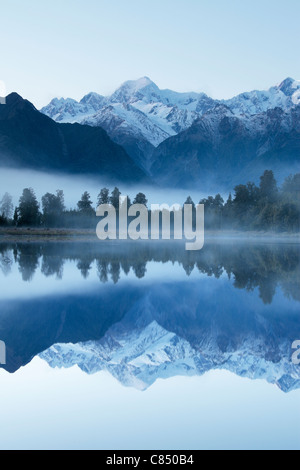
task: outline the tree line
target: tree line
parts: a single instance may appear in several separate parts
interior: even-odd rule
[[[264,303],[271,304],[274,296],[279,286],[287,297],[300,301],[299,283],[300,267],[300,253],[297,245],[291,244],[282,245],[225,244],[207,244],[202,251],[188,252],[182,247],[167,243],[156,245],[130,244],[125,251],[120,245],[113,250],[104,249],[99,251],[99,246],[92,243],[83,243],[75,244],[64,242],[59,244],[39,243],[29,244],[17,243],[0,244],[0,269],[6,277],[11,274],[13,264],[16,263],[24,281],[30,282],[38,268],[46,278],[53,276],[59,279],[63,279],[65,263],[70,261],[74,263],[74,267],[79,270],[84,279],[88,278],[94,268],[101,283],[106,283],[110,281],[117,285],[123,275],[128,276],[131,271],[139,280],[146,276],[148,263],[178,263],[184,270],[187,276],[197,272],[218,279],[225,274],[231,279],[235,288],[251,292],[258,288],[260,296]]]
[[[272,170],[266,170],[260,179],[259,186],[252,182],[238,185],[234,188],[234,194],[230,193],[226,203],[220,194],[202,199],[198,202],[205,205],[205,228],[214,230],[227,229],[250,230],[268,230],[298,232],[300,223],[300,173],[288,177],[279,188]],[[65,205],[64,194],[63,190],[57,190],[55,194],[47,193],[42,197],[40,205],[32,188],[26,188],[21,195],[18,206],[14,207],[12,198],[7,192],[0,202],[0,226],[33,227],[60,228],[94,228],[96,223],[96,209],[88,191],[84,192],[77,204],[76,209],[67,209]],[[119,211],[121,192],[116,186],[111,192],[108,188],[101,189],[98,195],[96,207],[103,204],[111,204]],[[146,195],[140,191],[132,201],[128,196],[128,206],[135,204],[142,204],[147,206],[148,202]],[[191,204],[195,209],[195,203],[189,195],[184,204]]]

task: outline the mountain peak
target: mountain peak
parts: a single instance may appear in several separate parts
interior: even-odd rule
[[[14,110],[25,109],[37,110],[36,109],[32,103],[25,99],[17,93],[13,92],[7,96],[6,99],[6,103],[5,107],[3,107],[6,111],[10,110],[10,111]]]
[[[157,86],[155,84],[149,77],[145,76],[135,80],[131,80],[127,81],[121,85],[121,88],[125,86],[125,87],[132,88],[133,90],[137,91],[151,85]]]
[[[111,97],[111,101],[129,101],[136,96],[135,95],[143,90],[148,90],[152,92],[159,92],[159,89],[154,82],[153,82],[147,77],[143,77],[137,80],[130,80],[123,83],[116,91]]]
[[[278,87],[286,96],[292,96],[295,92],[296,90],[300,88],[300,82],[293,79],[294,78],[289,77],[285,79]]]
[[[14,92],[13,92],[7,96],[6,101],[10,104],[16,104],[24,101],[24,100],[18,93]]]
[[[151,81],[149,77],[142,77],[137,80],[128,80],[121,85],[114,94],[118,93],[125,90],[130,93],[133,94],[150,86],[156,88],[158,88],[152,80]]]
[[[73,104],[77,104],[77,101],[71,98],[66,98],[62,97],[58,98],[56,97],[55,99],[54,97],[50,103],[51,104],[56,105]]]
[[[89,104],[102,103],[104,99],[104,97],[103,96],[99,94],[94,92],[90,92],[81,99],[80,103],[83,104]]]

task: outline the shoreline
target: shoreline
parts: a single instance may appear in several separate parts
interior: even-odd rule
[[[40,241],[44,242],[67,241],[80,242],[84,241],[89,242],[101,242],[97,237],[95,229],[69,229],[55,228],[51,229],[41,228],[10,228],[0,227],[0,243],[7,242],[33,242]],[[216,241],[236,241],[240,241],[283,242],[300,243],[300,233],[258,231],[222,230],[207,230],[205,233],[205,242]],[[169,240],[151,240],[149,236],[149,240],[139,240],[139,242],[147,243],[151,241],[156,243],[165,242]],[[128,242],[133,242],[133,240],[107,240],[107,242],[121,243]],[[171,241],[176,243],[185,242],[187,240],[174,240],[171,235]]]

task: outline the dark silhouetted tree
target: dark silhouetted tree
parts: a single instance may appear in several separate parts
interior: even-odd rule
[[[115,187],[111,194],[110,198],[110,202],[116,210],[119,210],[119,199],[121,195],[121,193],[117,187]]]
[[[64,196],[63,191],[58,190],[55,195],[50,193],[46,193],[42,198],[43,217],[43,221],[45,225],[52,226],[59,225],[62,221],[62,215],[65,209],[64,202]]]
[[[140,193],[137,194],[133,202],[133,204],[139,204],[147,206],[148,200],[145,195],[146,194],[144,194],[140,192]]]
[[[189,196],[184,204],[187,205],[192,205],[193,207],[194,208],[195,208],[195,204],[190,196]]]
[[[284,198],[290,202],[296,203],[300,204],[300,173],[293,175],[291,175],[287,178],[285,180],[282,186],[282,191]]]
[[[32,188],[27,188],[23,190],[23,193],[19,201],[18,214],[19,212],[18,225],[23,226],[37,226],[40,224],[41,216],[39,210],[39,204]]]
[[[88,215],[93,213],[94,211],[93,206],[92,208],[93,201],[92,203],[90,195],[86,190],[82,196],[80,201],[77,204],[79,211],[83,214],[84,214]]]
[[[13,217],[13,222],[16,227],[18,225],[19,217],[19,210],[16,206]]]
[[[274,174],[272,170],[266,170],[260,179],[260,188],[259,186],[260,194],[260,198],[268,200],[268,202],[273,202],[276,200],[278,193],[277,183],[275,179]]]
[[[97,202],[97,206],[104,205],[106,205],[110,203],[109,191],[110,190],[106,188],[102,188],[98,196]]]

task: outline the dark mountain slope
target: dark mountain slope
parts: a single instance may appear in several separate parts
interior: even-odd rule
[[[204,187],[213,184],[232,187],[235,183],[247,182],[251,178],[257,180],[263,171],[267,168],[272,169],[283,178],[292,172],[299,171],[300,143],[300,105],[286,112],[278,108],[257,115],[238,117],[231,112],[226,106],[221,105],[208,112],[187,130],[163,142],[154,152],[151,171],[153,178],[162,184],[170,186],[187,187],[200,185]]]
[[[113,142],[102,128],[76,124],[60,124],[55,122],[35,109],[31,103],[23,99],[18,94],[14,93],[7,97],[5,105],[0,105],[0,165],[7,167],[30,168],[37,170],[52,171],[57,171],[80,174],[104,175],[112,179],[129,182],[139,182],[147,179],[145,173],[135,164],[122,147]]]

